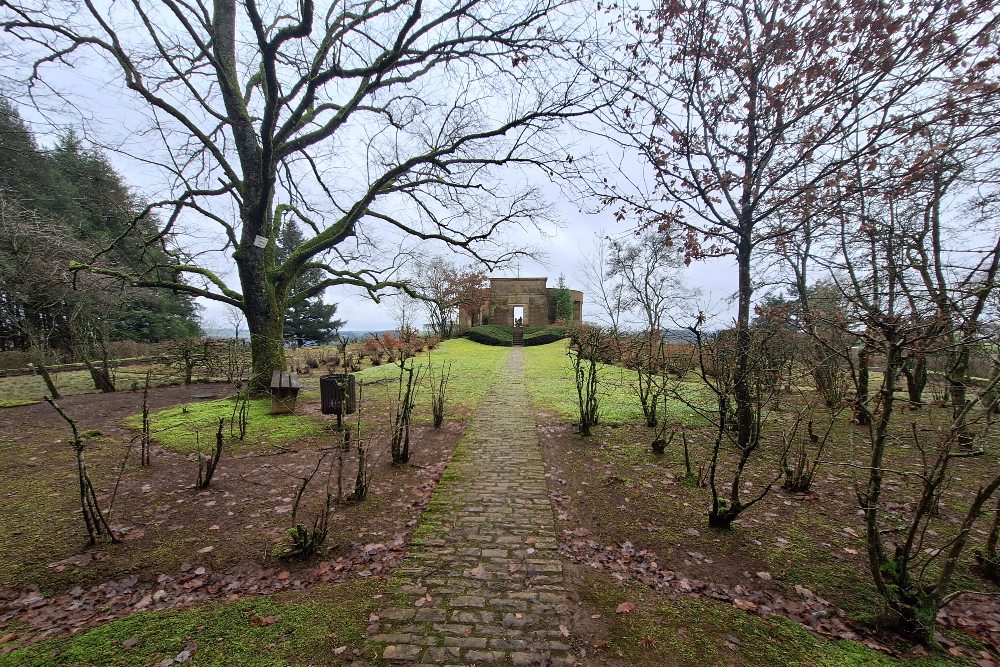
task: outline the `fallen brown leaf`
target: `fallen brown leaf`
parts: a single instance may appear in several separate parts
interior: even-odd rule
[[[257,616],[251,619],[250,625],[256,627],[262,627],[271,625],[280,621],[282,617],[274,615],[270,615],[266,616]]]

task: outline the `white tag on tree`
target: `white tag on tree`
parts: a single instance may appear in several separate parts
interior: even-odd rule
[[[265,248],[268,243],[268,238],[260,235],[256,235],[254,240],[253,245],[258,248]]]

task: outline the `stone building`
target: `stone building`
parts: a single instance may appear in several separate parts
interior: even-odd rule
[[[491,324],[507,326],[516,326],[518,319],[523,326],[535,326],[553,324],[556,318],[554,298],[557,288],[547,286],[547,277],[538,278],[490,278],[490,295],[478,314],[471,315],[464,311],[460,316],[460,326],[464,328],[481,324]],[[568,290],[573,303],[573,321],[582,321],[583,292],[576,290]]]

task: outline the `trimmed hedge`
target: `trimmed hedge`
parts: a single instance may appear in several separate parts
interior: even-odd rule
[[[483,325],[468,329],[463,335],[473,341],[482,344],[496,346],[512,346],[512,341],[513,337],[512,328],[495,325]]]
[[[549,344],[561,340],[567,336],[567,330],[563,327],[546,327],[536,332],[530,333],[525,333],[523,341],[523,346],[531,346]]]
[[[512,346],[513,328],[496,325],[484,325],[468,329],[463,335],[473,341],[481,344],[497,346]],[[567,333],[564,327],[543,326],[525,327],[523,342],[524,346],[542,345],[558,341],[566,337]]]

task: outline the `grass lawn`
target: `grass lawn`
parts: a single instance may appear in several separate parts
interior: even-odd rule
[[[41,401],[43,396],[49,393],[41,377],[33,374],[0,378],[0,407],[12,407]],[[89,372],[84,370],[52,372],[53,381],[63,396],[69,396],[81,394],[97,393]],[[141,387],[145,380],[146,367],[134,366],[127,369],[123,368],[114,369],[115,382],[119,390],[130,390]],[[161,386],[178,383],[178,378],[161,369],[155,369],[150,383],[154,386]]]
[[[372,596],[381,592],[382,583],[376,579],[356,579],[345,583],[320,586],[304,591],[245,598],[234,602],[208,604],[184,611],[142,612],[100,626],[76,636],[48,641],[0,657],[0,667],[38,667],[54,665],[111,666],[153,665],[176,656],[190,646],[197,647],[190,665],[203,666],[275,667],[289,665],[341,665],[353,652],[339,647],[358,647],[374,603]]]
[[[578,419],[578,399],[572,362],[568,355],[569,341],[559,341],[551,344],[525,347],[525,374],[532,400],[536,408],[554,412],[561,417],[571,420]],[[607,424],[619,424],[642,420],[643,414],[635,387],[635,376],[631,371],[612,365],[600,364],[598,369],[599,385],[598,397],[600,421]],[[676,400],[668,402],[668,416],[672,421],[688,424],[698,424],[701,420],[692,410]],[[695,383],[684,383],[680,390],[696,397],[702,389]]]
[[[153,439],[168,449],[177,453],[207,452],[213,448],[219,418],[225,418],[224,435],[228,442],[237,446],[263,448],[276,447],[322,433],[325,425],[323,420],[311,415],[301,414],[273,416],[269,414],[271,405],[270,399],[251,400],[249,404],[248,427],[245,439],[242,443],[237,438],[230,438],[230,423],[235,403],[231,398],[181,405],[151,414],[151,430]],[[126,425],[136,429],[141,428],[141,415],[137,414],[126,418]]]
[[[412,360],[416,367],[421,369],[420,382],[417,388],[414,415],[414,423],[432,423],[430,380],[427,366],[432,365],[436,377],[440,377],[442,366],[450,366],[451,371],[446,393],[446,419],[465,418],[477,409],[506,361],[510,348],[483,345],[466,339],[451,339],[443,342],[429,354],[425,353]],[[396,397],[400,370],[397,364],[384,363],[380,366],[367,368],[357,374],[358,379],[365,382],[365,393],[386,408]]]

